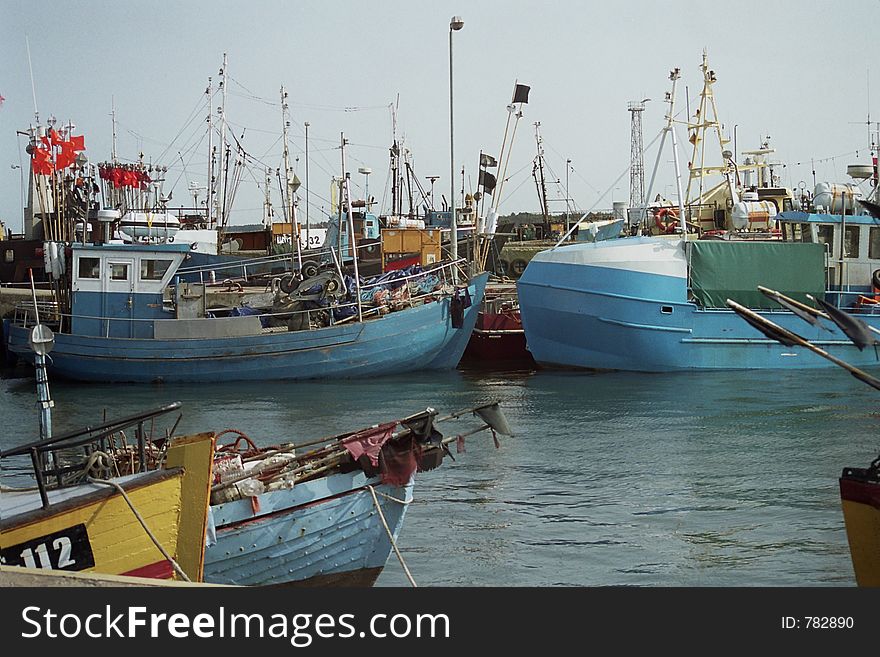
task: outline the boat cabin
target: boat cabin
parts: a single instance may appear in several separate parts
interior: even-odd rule
[[[880,272],[880,220],[866,214],[848,215],[811,213],[799,211],[781,213],[778,218],[784,241],[818,243],[824,245],[826,256],[827,289],[841,292],[843,305],[854,303],[859,296],[871,291],[875,272]]]
[[[90,244],[72,243],[71,289],[71,319],[70,332],[74,334],[113,337],[153,337],[153,320],[172,317],[163,308],[163,294],[189,250],[188,244],[119,245],[115,244]]]

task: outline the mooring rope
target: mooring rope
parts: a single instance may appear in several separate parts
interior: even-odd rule
[[[191,580],[171,555],[167,552],[147,526],[143,518],[135,508],[124,489],[120,485],[115,482],[88,477],[87,480],[91,483],[99,484],[109,486],[115,488],[121,495],[128,505],[148,536],[160,552],[171,564],[174,570],[180,578],[187,582],[191,582]]]
[[[370,490],[373,500],[376,509],[389,538],[393,549],[412,587],[416,588],[417,585],[408,568],[398,548],[394,537],[385,518],[384,514],[379,503],[376,491],[372,485],[365,486]],[[404,505],[409,503],[387,495],[379,493],[381,495]]]

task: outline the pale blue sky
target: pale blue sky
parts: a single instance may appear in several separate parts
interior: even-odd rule
[[[173,205],[189,202],[188,181],[205,182],[204,93],[208,76],[216,77],[224,52],[228,53],[230,80],[227,117],[249,153],[275,168],[281,163],[279,89],[283,83],[291,95],[291,150],[303,179],[303,121],[309,121],[312,218],[328,203],[330,176],[340,172],[338,141],[342,131],[353,145],[347,152],[356,190],[364,184],[358,166],[371,166],[370,194],[383,199],[391,134],[390,106],[399,97],[398,128],[413,153],[415,170],[427,188],[427,175],[440,175],[434,194],[449,193],[448,25],[452,15],[462,15],[466,27],[454,35],[456,169],[464,164],[473,186],[479,150],[498,155],[515,80],[532,87],[518,130],[501,207],[502,212],[538,209],[530,164],[535,154],[534,121],[540,121],[550,174],[563,182],[549,185],[550,198],[564,197],[565,159],[571,158],[570,193],[581,209],[629,199],[629,175],[614,183],[630,162],[630,117],[627,101],[651,97],[643,119],[646,145],[661,129],[669,69],[681,67],[680,111],[687,86],[692,108],[701,85],[699,64],[704,47],[719,80],[715,87],[721,121],[736,131],[739,150],[757,147],[760,136],[771,134],[786,184],[812,183],[809,160],[816,158],[817,179],[845,181],[846,164],[867,159],[868,87],[874,121],[880,119],[879,0],[832,1],[610,2],[491,0],[447,2],[314,0],[67,2],[0,0],[0,127],[0,218],[20,230],[19,157],[27,168],[24,139],[15,136],[33,121],[33,103],[24,36],[29,36],[39,113],[76,124],[93,162],[109,159],[111,96],[116,99],[119,157],[132,161],[139,153],[170,168],[166,190],[174,189]],[[262,194],[246,174],[232,215],[234,224],[260,221]],[[654,191],[672,194],[670,153]],[[649,176],[655,151],[648,150],[645,159]],[[197,119],[183,127],[198,107]]]

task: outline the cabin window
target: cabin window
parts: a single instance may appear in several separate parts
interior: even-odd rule
[[[800,231],[801,241],[807,243],[812,243],[813,239],[811,225],[808,223],[800,224]]]
[[[96,279],[100,278],[100,262],[99,258],[85,257],[78,258],[78,277],[81,279]]]
[[[812,242],[811,238],[809,224],[791,223],[781,222],[783,237],[784,241],[799,242]]]
[[[844,241],[843,245],[844,249],[844,257],[851,258],[857,258],[859,255],[859,242],[860,226],[846,226],[844,232]]]
[[[880,259],[880,227],[870,227],[869,232],[868,257],[871,259]]]
[[[140,276],[142,280],[149,280],[158,281],[162,280],[165,274],[171,265],[172,260],[141,259]]]
[[[820,224],[818,227],[818,242],[821,244],[827,245],[829,253],[834,253],[834,226],[829,224]]]
[[[129,265],[124,263],[110,263],[110,279],[119,281],[128,280],[128,273]]]

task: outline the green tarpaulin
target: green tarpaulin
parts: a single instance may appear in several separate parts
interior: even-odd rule
[[[690,266],[690,284],[692,292],[700,305],[709,308],[725,308],[727,297],[749,308],[778,309],[779,305],[767,298],[756,289],[759,285],[775,290],[805,303],[809,303],[806,294],[823,299],[825,291],[825,258],[823,245],[814,243],[784,242],[751,242],[741,241],[700,240],[687,243]]]

